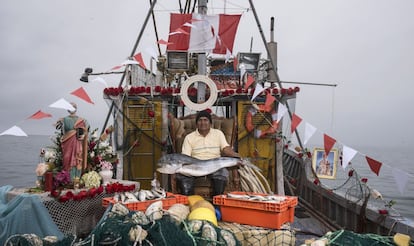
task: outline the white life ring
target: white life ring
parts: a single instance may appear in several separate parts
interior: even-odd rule
[[[203,75],[195,75],[183,82],[180,92],[181,91],[180,95],[183,102],[186,106],[192,110],[197,111],[201,111],[211,107],[215,102],[216,101],[218,96],[216,84],[208,77]],[[195,103],[188,98],[188,93],[187,93],[190,86],[196,82],[202,82],[206,84],[210,89],[210,95],[207,101],[204,102],[199,104],[200,103]]]

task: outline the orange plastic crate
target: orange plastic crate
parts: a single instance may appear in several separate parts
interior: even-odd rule
[[[163,209],[167,209],[171,207],[173,205],[177,203],[186,204],[188,204],[188,200],[187,196],[167,192],[167,194],[166,198],[162,199],[147,200],[147,201],[128,203],[121,203],[124,205],[130,210],[137,211],[145,211],[148,207],[151,204],[157,201],[162,201],[163,205]],[[113,197],[106,197],[108,198],[103,198],[102,203],[103,206],[106,207],[111,203],[114,205],[115,201]]]
[[[213,203],[220,206],[222,220],[228,222],[232,222],[275,229],[280,229],[283,224],[287,222],[294,222],[294,209],[297,204],[297,197],[287,196],[285,201],[278,203],[273,202],[253,201],[232,198],[228,198],[227,195],[221,195],[213,197]],[[237,194],[244,195],[242,194],[257,195],[264,195],[266,194],[261,194],[241,192],[232,192],[232,194]]]

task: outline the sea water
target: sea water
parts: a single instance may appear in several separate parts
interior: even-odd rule
[[[357,155],[352,161],[352,166],[357,170],[359,175],[368,178],[368,184],[372,187],[380,191],[385,201],[393,200],[397,202],[393,207],[402,215],[414,221],[414,213],[412,209],[414,205],[414,189],[412,177],[414,176],[414,167],[409,148],[369,147],[364,147],[356,148],[361,154]],[[31,135],[28,137],[4,136],[0,136],[0,187],[6,185],[11,185],[16,188],[35,187],[36,177],[35,171],[37,164],[41,162],[40,153],[41,149],[53,145],[53,143],[50,136]],[[402,195],[399,191],[391,170],[397,168],[407,173],[409,180]],[[365,159],[365,155],[383,163],[380,172],[379,177],[371,171]],[[347,173],[341,167],[337,167],[337,176],[347,177]],[[327,180],[321,180],[322,183],[327,183]]]

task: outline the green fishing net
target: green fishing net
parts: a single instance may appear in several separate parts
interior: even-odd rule
[[[367,245],[374,246],[391,246],[395,245],[392,237],[388,236],[380,236],[376,234],[359,234],[351,231],[345,230],[340,230],[333,232],[324,236],[329,240],[329,245],[338,246],[348,245],[359,246],[363,246]]]

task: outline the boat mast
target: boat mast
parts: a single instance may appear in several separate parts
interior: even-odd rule
[[[198,74],[202,75],[206,75],[206,65],[207,67],[206,53],[199,53],[198,56]],[[198,83],[198,86],[197,103],[201,103],[205,102],[206,87],[206,83]],[[202,15],[206,15],[207,13],[207,4],[208,0],[198,0],[198,13]]]

